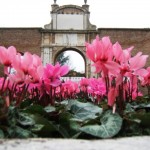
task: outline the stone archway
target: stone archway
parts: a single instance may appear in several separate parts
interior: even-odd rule
[[[88,74],[88,70],[91,68],[88,68],[88,64],[87,59],[85,54],[86,53],[81,50],[77,48],[71,47],[65,48],[67,47],[63,48],[59,50],[55,51],[55,53],[53,55],[53,63],[55,64],[57,58],[61,53],[69,51],[73,51],[76,52],[83,58],[84,62],[84,69],[85,75],[87,78]]]
[[[54,64],[56,58],[60,53],[64,51],[71,50],[78,52],[83,58],[85,62],[85,73],[86,77],[92,77],[93,75],[91,67],[91,62],[86,58],[85,49],[85,42],[91,42],[95,37],[98,33],[96,29],[96,26],[91,24],[89,19],[90,15],[89,9],[89,5],[85,4],[81,6],[73,5],[69,5],[59,6],[59,5],[54,3],[54,4],[50,5],[52,6],[51,17],[51,22],[43,27],[45,28],[41,30],[42,34],[41,53],[43,63],[45,66],[48,62]]]

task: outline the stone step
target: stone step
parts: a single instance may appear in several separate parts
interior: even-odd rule
[[[150,148],[150,136],[145,136],[141,137],[131,137],[115,139],[95,140],[85,140],[65,139],[39,139],[18,139],[6,140],[0,139],[0,150],[149,150]]]

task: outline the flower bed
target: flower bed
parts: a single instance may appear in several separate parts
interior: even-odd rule
[[[77,138],[92,139],[117,137],[139,135],[150,135],[150,99],[149,101],[150,68],[144,69],[148,55],[142,55],[142,52],[138,52],[135,56],[131,56],[132,47],[123,50],[119,43],[112,44],[108,36],[101,39],[97,37],[91,44],[86,42],[86,53],[88,58],[93,62],[93,66],[95,66],[95,72],[99,74],[99,78],[82,78],[79,83],[68,81],[65,82],[61,81],[61,77],[67,74],[69,70],[69,66],[61,66],[58,62],[56,65],[48,64],[44,67],[42,64],[41,58],[34,54],[27,52],[22,55],[16,51],[15,47],[12,46],[8,48],[0,47],[0,61],[4,68],[4,77],[0,77],[0,138],[25,138],[34,137]],[[148,95],[144,96],[139,90],[139,85],[148,87]]]

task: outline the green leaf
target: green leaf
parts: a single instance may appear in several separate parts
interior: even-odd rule
[[[36,114],[45,115],[46,113],[42,106],[38,105],[32,105],[23,110],[23,112],[27,113]]]
[[[124,111],[125,114],[129,113],[134,112],[134,109],[131,107],[133,107],[129,102],[128,104],[127,102],[126,107]]]
[[[29,115],[35,122],[35,124],[39,126],[37,126],[38,128],[39,129],[35,129],[36,126],[33,126],[33,128],[31,128],[31,131],[36,131],[34,132],[38,133],[39,136],[46,137],[51,137],[52,133],[57,131],[57,130],[54,124],[39,114],[29,114]]]
[[[25,113],[19,113],[19,119],[17,120],[21,125],[26,126],[31,126],[35,124],[35,121],[31,118],[29,114]]]
[[[111,111],[107,111],[102,117],[100,121],[101,123],[101,125],[90,125],[84,126],[80,129],[81,131],[94,136],[102,138],[109,138],[114,136],[120,131],[122,124],[122,119],[119,115],[115,113],[116,114],[112,114],[112,112]]]
[[[150,112],[150,103],[141,103],[141,104],[133,106],[132,107],[136,110],[142,109],[149,110]]]
[[[14,126],[16,127],[12,127],[8,128],[9,137],[12,138],[26,138],[35,137],[35,136],[31,131],[27,130],[24,129],[18,126]]]
[[[53,112],[57,109],[56,108],[52,106],[48,106],[43,109],[48,113]]]
[[[2,130],[0,128],[0,139],[3,138],[4,138],[4,134]]]
[[[68,107],[68,108],[74,116],[74,118],[71,118],[77,121],[85,121],[90,119],[94,119],[99,116],[102,112],[102,108],[99,107],[89,102],[83,103],[76,100],[69,100]]]
[[[133,115],[132,113],[130,117],[132,117],[130,118],[136,120],[134,119],[139,120],[140,120],[140,122],[141,126],[145,127],[149,127],[150,129],[150,113],[134,113]]]
[[[150,97],[149,95],[147,95],[143,96],[144,99],[148,99],[149,101]]]
[[[81,131],[79,130],[80,126],[79,123],[75,121],[71,120],[72,116],[73,115],[68,112],[63,112],[65,113],[61,113],[59,117],[59,124],[58,128],[59,126],[58,130],[61,135],[66,138],[74,138],[72,137],[76,138],[75,137],[77,138],[77,134]]]
[[[20,108],[23,109],[30,106],[32,104],[32,100],[30,99],[25,99],[27,100],[22,101],[20,105]]]
[[[120,133],[119,136],[123,137],[126,136],[137,136],[142,135],[142,131],[140,127],[140,123],[141,121],[137,119],[132,119],[128,118],[127,114],[124,118],[123,124],[123,128]]]
[[[58,124],[57,129],[59,132],[63,137],[64,138],[70,138],[70,136],[67,129],[66,130],[63,126],[59,125]]]
[[[9,125],[11,126],[15,126],[17,122],[17,119],[16,119],[18,115],[18,108],[14,106],[9,105],[11,106],[8,107],[8,119],[7,120]]]
[[[45,125],[39,124],[35,124],[31,129],[32,132],[37,132],[41,131],[44,126]]]
[[[66,106],[68,105],[68,101],[70,100],[64,100],[59,103],[60,104]]]

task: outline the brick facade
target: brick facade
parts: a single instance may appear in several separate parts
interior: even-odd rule
[[[40,45],[41,47],[41,41],[42,37],[41,32],[40,33],[41,28],[0,28],[0,46],[4,46],[7,47],[11,46],[15,46],[17,50],[18,51],[22,52],[29,51],[32,53],[34,53],[40,56],[41,54],[41,50]]]
[[[7,47],[12,46],[12,45],[16,47],[18,51],[24,52],[26,51],[30,51],[30,52],[38,55],[41,56],[41,51],[42,35],[41,28],[0,28],[0,46],[4,46]],[[107,36],[109,36],[111,40],[113,43],[117,41],[124,47],[122,48],[127,48],[131,46],[134,46],[133,55],[139,51],[142,51],[144,55],[145,54],[150,54],[150,29],[125,29],[105,28],[99,28],[97,31],[100,37]],[[150,65],[150,59],[149,57],[147,65]],[[95,35],[95,32],[92,37],[89,39],[93,39]]]
[[[37,55],[41,56],[41,42],[42,38],[40,30],[42,29],[40,28],[0,28],[0,46],[6,46],[4,47],[15,46],[17,50],[17,51],[22,52],[30,51],[33,54],[37,54]],[[0,68],[0,75],[3,75],[3,70],[1,65]]]

